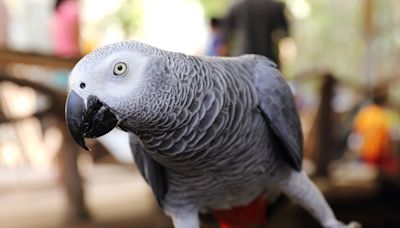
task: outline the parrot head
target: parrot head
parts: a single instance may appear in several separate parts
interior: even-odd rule
[[[83,58],[75,65],[69,77],[69,91],[66,104],[65,113],[67,125],[75,141],[86,150],[88,149],[83,138],[93,138],[102,136],[121,124],[134,111],[144,113],[143,110],[152,108],[146,107],[150,102],[143,102],[147,98],[153,96],[158,93],[157,84],[153,81],[161,81],[154,78],[163,73],[159,69],[161,61],[152,54],[150,46],[135,42],[123,42],[109,45],[94,51]],[[134,108],[141,105],[141,108]]]

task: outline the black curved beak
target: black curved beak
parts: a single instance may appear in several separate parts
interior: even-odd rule
[[[89,150],[85,143],[84,138],[93,138],[101,136],[109,132],[118,125],[118,121],[116,117],[105,104],[100,101],[97,97],[92,95],[87,98],[87,103],[86,107],[83,99],[73,90],[71,90],[67,98],[65,113],[67,125],[73,138],[80,146],[86,150]]]

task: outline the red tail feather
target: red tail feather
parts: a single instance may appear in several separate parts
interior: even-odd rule
[[[213,215],[218,222],[221,228],[246,228],[254,226],[259,226],[265,224],[267,220],[266,216],[267,204],[267,200],[261,197],[256,199],[249,204],[244,206],[236,207],[229,209],[213,211]]]

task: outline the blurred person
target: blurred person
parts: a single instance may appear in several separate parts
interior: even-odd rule
[[[52,16],[50,27],[52,35],[54,48],[54,54],[61,57],[75,57],[80,56],[79,35],[79,8],[77,0],[56,0],[55,4],[53,18]]]
[[[391,133],[393,122],[391,117],[392,113],[386,105],[388,98],[388,90],[387,86],[379,86],[373,90],[372,103],[362,108],[355,118],[353,125],[353,132],[360,142],[359,153],[359,157],[362,161],[375,167],[386,174],[393,175],[399,174],[400,168],[400,159],[395,154],[391,145],[392,144]]]
[[[226,53],[226,49],[223,40],[222,22],[221,19],[214,17],[210,19],[209,23],[211,30],[211,42],[209,46],[207,54],[211,56],[224,56],[228,53]]]
[[[8,36],[8,14],[6,6],[2,0],[0,0],[0,48],[3,48],[7,46]]]
[[[280,65],[279,58],[278,41],[282,38],[288,35],[288,21],[285,15],[285,4],[271,0],[243,0],[233,5],[233,6],[229,11],[224,21],[224,42],[227,43],[230,49],[230,55],[255,54],[263,55],[271,59],[279,65]]]

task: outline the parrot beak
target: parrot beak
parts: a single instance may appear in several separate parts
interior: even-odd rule
[[[89,150],[85,143],[84,138],[92,138],[99,137],[111,131],[115,127],[117,126],[118,122],[116,117],[105,104],[100,101],[96,96],[90,95],[87,100],[87,105],[85,108],[85,103],[83,99],[73,90],[71,90],[67,98],[65,114],[66,118],[67,125],[70,131],[73,138],[80,146],[86,150]]]

